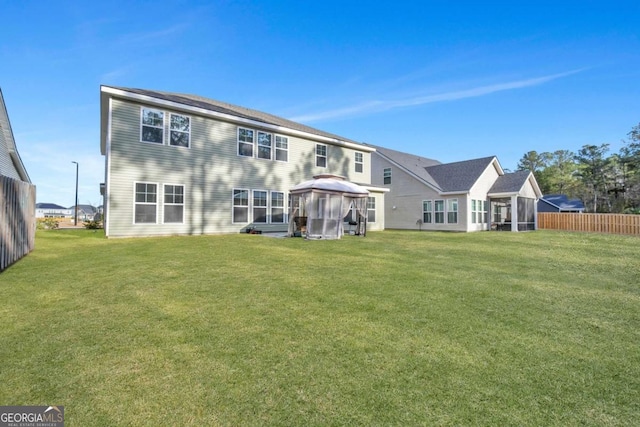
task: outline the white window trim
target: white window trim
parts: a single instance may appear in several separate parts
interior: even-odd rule
[[[256,189],[251,189],[251,196],[249,202],[251,207],[250,212],[249,222],[253,224],[258,224],[265,225],[269,224],[270,194],[270,190]],[[258,192],[262,192],[266,193],[266,206],[257,206],[261,209],[265,209],[265,222],[255,223],[254,210],[256,207],[254,204],[255,197],[254,195]]]
[[[315,143],[315,166],[321,168],[327,168],[328,166],[328,146],[325,144],[321,144],[317,143],[316,145]],[[325,154],[323,155],[319,155],[318,152],[318,147],[322,147],[321,146],[325,148],[324,150]],[[318,159],[320,158],[324,158],[324,160],[325,166],[318,166]]]
[[[169,113],[169,131],[167,141],[168,146],[186,149],[190,149],[192,144],[192,138],[191,131],[193,123],[192,117],[188,115],[176,113]],[[175,130],[171,129],[171,116],[180,116],[185,117],[189,119],[189,130],[187,131]],[[187,133],[188,137],[188,144],[186,147],[178,145],[171,145],[171,132]]]
[[[274,134],[274,153],[273,160],[276,161],[286,163],[290,162],[289,161],[289,138],[286,136],[282,135]],[[286,141],[287,147],[285,148],[278,148],[277,143],[278,138],[282,138]],[[277,157],[277,153],[278,151],[282,151],[286,152],[286,154],[287,160],[279,160]]]
[[[367,199],[367,222],[369,223],[373,223],[373,224],[377,223],[377,216],[378,218],[377,211],[377,201],[376,197],[372,196],[368,196]],[[369,216],[369,211],[373,211],[374,213],[374,221],[370,221],[368,220]],[[369,200],[373,200],[373,208],[369,208]]]
[[[355,163],[354,172],[357,173],[364,173],[364,154],[361,152],[356,151],[355,153],[354,151],[354,165]],[[360,165],[362,171],[358,171],[358,165]],[[358,161],[358,155],[360,155],[360,161]]]
[[[132,224],[136,226],[153,225],[159,223],[159,198],[158,189],[160,188],[160,184],[156,182],[144,181],[134,181],[133,186],[133,203],[132,220]],[[137,192],[136,189],[137,184],[149,184],[156,185],[156,203],[141,202],[137,202],[136,199]],[[143,205],[155,205],[156,209],[155,222],[142,222],[140,223],[136,222],[136,207],[138,204]]]
[[[434,215],[433,220],[434,220],[433,224],[446,224],[447,216],[446,208],[447,206],[446,199],[435,199],[434,202]],[[437,216],[438,212],[443,214],[443,218],[442,222],[437,222]],[[442,202],[442,210],[440,211],[437,210],[437,202]]]
[[[236,135],[236,154],[238,157],[249,158],[254,158],[256,155],[256,141],[257,133],[255,129],[244,127],[238,125]],[[240,143],[249,145],[249,143],[244,141],[240,141],[240,129],[251,131],[253,134],[251,146],[252,144],[252,155],[248,156],[240,154]]]
[[[246,188],[233,188],[231,192],[232,201],[231,208],[231,224],[247,224],[251,222],[250,219],[251,193],[252,195],[251,190]],[[247,222],[235,222],[234,211],[235,207],[247,207]],[[235,191],[247,191],[247,205],[234,205],[235,197]]]
[[[287,200],[287,194],[283,191],[270,190],[268,194],[268,202],[269,206],[268,217],[268,224],[287,224],[287,211],[288,213],[287,205],[288,201]],[[273,209],[276,208],[280,208],[280,206],[276,206],[274,208],[273,202],[273,193],[278,193],[282,194],[283,198],[282,199],[283,203],[282,207],[283,213],[283,222],[273,222]]]
[[[458,198],[454,198],[450,199],[444,199],[446,200],[445,205],[445,214],[446,224],[458,224],[459,222],[459,203]],[[454,213],[455,211],[456,217],[456,221],[454,222],[450,222],[449,219],[449,213]],[[449,207],[450,203],[454,202],[454,200],[457,208],[456,210],[449,210]]]
[[[422,201],[422,218],[423,224],[433,224],[434,222],[434,201],[431,199],[426,199]],[[424,217],[426,212],[430,213],[431,215],[431,220],[430,222],[426,222],[424,221]],[[431,206],[431,210],[429,211],[425,211],[424,206],[425,202],[430,202]]]
[[[160,109],[153,108],[149,107],[142,106],[140,107],[139,136],[139,142],[143,143],[155,145],[164,145],[165,137],[165,120],[166,112]],[[162,113],[162,127],[147,125],[143,123],[144,117],[144,110],[148,110],[157,112]],[[143,126],[149,127],[162,130],[162,140],[160,143],[156,142],[148,141],[143,140]]]
[[[161,223],[164,224],[177,224],[175,225],[185,224],[186,210],[186,187],[184,184],[172,183],[162,183],[162,208],[163,206],[162,212]],[[181,204],[175,203],[166,203],[164,199],[166,186],[183,187],[183,201]],[[166,205],[173,206],[183,206],[182,222],[165,222],[165,217],[164,213]]]
[[[255,158],[262,160],[269,160],[269,161],[273,160],[274,154],[274,144],[275,140],[274,135],[268,132],[260,131],[256,131],[255,146],[256,144],[255,153]],[[268,135],[272,138],[270,139],[271,143],[269,147],[269,158],[260,157],[259,153],[261,147],[266,147],[266,145],[260,144],[260,134]]]
[[[392,181],[392,168],[384,168],[383,171],[383,185],[391,185]],[[389,182],[387,183],[385,183],[385,179],[388,178],[389,178]],[[387,176],[387,172],[388,170],[388,174]]]

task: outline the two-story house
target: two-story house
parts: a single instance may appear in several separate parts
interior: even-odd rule
[[[105,157],[105,183],[101,187],[104,199],[104,226],[107,237],[231,233],[256,228],[264,232],[287,232],[289,222],[289,191],[297,185],[320,175],[337,175],[368,190],[368,230],[384,230],[384,189],[371,187],[371,156],[375,148],[270,114],[197,96],[131,88],[101,86],[101,152]]]

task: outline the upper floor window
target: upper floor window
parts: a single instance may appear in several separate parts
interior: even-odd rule
[[[153,183],[148,183],[140,182],[135,184],[135,193],[134,202],[135,206],[134,211],[134,223],[157,223],[157,184]]]
[[[164,223],[183,223],[184,215],[184,185],[168,185],[164,184]]]
[[[242,128],[238,128],[238,155],[242,156],[253,157],[254,137],[254,131],[250,129]]]
[[[447,202],[447,223],[454,224],[458,222],[458,199],[448,199]]]
[[[364,172],[363,171],[363,153],[359,152],[355,152],[355,172],[360,173]]]
[[[270,160],[272,155],[271,156],[272,150],[272,135],[268,133],[257,131],[258,139],[258,148],[257,157],[261,159],[266,159]]]
[[[288,138],[283,136],[275,135],[275,160],[287,162],[288,160]]]
[[[322,144],[316,144],[316,166],[319,167],[327,167],[327,146]]]
[[[163,144],[164,118],[164,113],[163,111],[147,108],[142,108],[141,117],[141,141]]]
[[[383,171],[383,184],[391,184],[391,168],[385,168]]]
[[[190,143],[190,118],[191,117],[177,114],[170,114],[170,134],[169,145],[176,146],[185,147],[189,147]]]

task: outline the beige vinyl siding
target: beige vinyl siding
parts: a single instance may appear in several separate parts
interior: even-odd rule
[[[320,173],[339,174],[362,183],[363,177],[369,178],[371,157],[369,152],[364,153],[364,172],[355,174],[353,149],[331,145],[327,146],[328,168],[315,168],[315,141],[280,133],[288,138],[288,162],[237,156],[237,124],[209,118],[113,98],[112,109],[110,157],[108,175],[109,183],[107,209],[108,232],[110,237],[125,236],[185,234],[205,234],[238,232],[247,224],[232,224],[232,189],[262,190],[284,192],[286,201],[291,187]],[[165,142],[168,135],[169,112],[191,116],[191,139],[189,148],[140,142],[140,115],[142,106],[159,109],[165,112],[164,129]],[[134,224],[134,182],[154,183],[158,185],[158,224]],[[185,185],[184,224],[162,224],[163,213],[162,192],[163,184]],[[259,224],[259,228],[265,231],[285,231],[288,224]],[[241,125],[245,128],[268,131],[254,126]]]

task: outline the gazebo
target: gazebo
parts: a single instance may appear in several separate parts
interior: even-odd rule
[[[340,239],[344,233],[344,223],[346,217],[349,224],[356,227],[355,234],[366,235],[367,206],[368,190],[356,184],[346,181],[344,177],[333,175],[317,175],[311,180],[303,182],[293,187],[290,191],[289,229],[287,234],[291,237],[303,234],[308,239]]]

